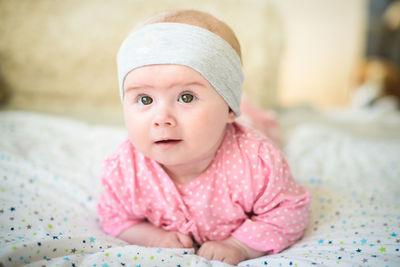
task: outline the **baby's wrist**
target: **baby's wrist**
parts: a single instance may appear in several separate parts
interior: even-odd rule
[[[256,250],[252,248],[251,248],[234,237],[232,236],[228,238],[223,241],[226,242],[238,248],[246,258],[247,259],[251,259],[256,258],[262,256],[266,254],[266,252]]]
[[[153,233],[152,240],[153,245],[154,247],[158,247],[161,245],[162,247],[167,246],[168,246],[169,242],[171,239],[171,232],[165,230],[160,228],[157,228],[158,231]]]

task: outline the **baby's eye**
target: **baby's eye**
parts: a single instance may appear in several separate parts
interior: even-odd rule
[[[184,103],[189,103],[193,102],[196,98],[195,96],[189,93],[185,93],[183,94],[179,97],[178,101]]]
[[[140,96],[138,99],[138,103],[142,105],[148,105],[152,103],[153,101],[153,99],[151,97],[147,96]]]

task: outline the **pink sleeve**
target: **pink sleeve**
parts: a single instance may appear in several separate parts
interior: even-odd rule
[[[120,154],[115,154],[108,158],[105,163],[102,180],[102,191],[97,205],[100,222],[101,227],[106,234],[116,237],[135,224],[140,222],[144,219],[138,218],[133,214],[131,209],[132,205],[132,192],[130,189],[135,188],[133,183],[134,179],[126,179],[127,172],[124,173],[123,164],[121,164]],[[126,184],[126,181],[130,181],[132,184]]]
[[[260,154],[258,170],[258,174],[266,178],[253,180],[252,187],[255,194],[253,200],[252,216],[243,223],[232,235],[237,239],[255,250],[273,253],[277,253],[295,243],[302,235],[307,224],[309,214],[308,209],[310,201],[310,196],[308,192],[294,181],[291,175],[289,167],[281,152],[269,146],[265,145],[260,148]]]

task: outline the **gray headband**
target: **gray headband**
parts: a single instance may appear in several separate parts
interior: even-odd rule
[[[139,67],[158,64],[175,64],[187,66],[197,71],[208,81],[234,112],[237,116],[240,115],[240,107],[242,88],[244,77],[241,66],[241,62],[239,57],[235,50],[223,39],[217,35],[209,31],[199,27],[180,23],[157,23],[145,26],[134,32],[129,35],[122,44],[119,50],[117,58],[118,72],[121,100],[123,100],[124,94],[124,89],[123,85],[126,75],[132,70]]]

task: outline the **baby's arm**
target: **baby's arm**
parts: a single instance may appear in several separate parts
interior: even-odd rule
[[[257,251],[249,247],[232,236],[224,240],[218,241],[209,241],[204,243],[200,248],[197,254],[209,260],[216,260],[228,263],[236,266],[240,262],[249,259],[257,258],[266,254],[266,252]]]
[[[176,231],[166,231],[151,224],[147,222],[142,222],[134,225],[123,232],[117,237],[131,244],[142,246],[156,247],[169,248],[193,248],[193,243],[192,238],[188,236]]]
[[[211,260],[220,260],[234,265],[244,260],[260,257],[268,253],[278,253],[298,240],[302,235],[306,226],[308,217],[308,208],[310,200],[309,193],[303,188],[295,183],[291,175],[290,170],[282,153],[273,148],[261,147],[260,152],[260,158],[259,177],[265,176],[267,179],[253,179],[249,190],[237,195],[251,196],[241,200],[244,206],[251,207],[246,211],[252,214],[247,220],[234,231],[232,232],[230,237],[221,241],[212,241],[204,243],[198,252],[199,255]]]
[[[175,231],[166,231],[153,225],[146,221],[146,217],[143,211],[137,210],[135,213],[130,207],[136,206],[135,190],[130,190],[130,188],[136,188],[136,179],[131,178],[132,172],[135,173],[132,169],[134,164],[128,164],[126,159],[131,159],[125,155],[131,150],[130,140],[126,140],[121,145],[117,152],[106,158],[102,181],[103,188],[98,201],[98,212],[100,221],[100,225],[105,233],[112,236],[117,237],[128,242],[128,243],[143,246],[179,248],[189,248],[193,247],[193,242],[190,237]]]

